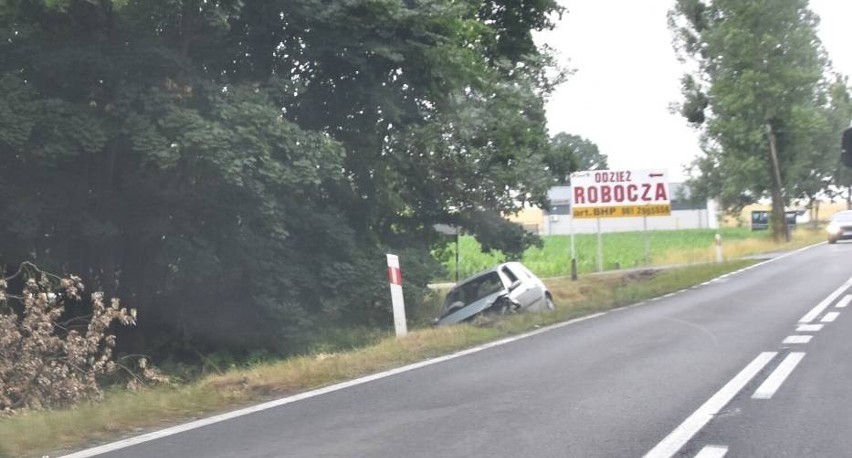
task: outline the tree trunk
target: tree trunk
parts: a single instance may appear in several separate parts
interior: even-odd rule
[[[783,187],[778,156],[776,134],[770,121],[766,123],[766,129],[769,142],[769,150],[772,182],[771,187],[771,193],[772,205],[771,218],[772,236],[775,241],[789,241],[789,233],[784,210],[785,204],[783,194]]]

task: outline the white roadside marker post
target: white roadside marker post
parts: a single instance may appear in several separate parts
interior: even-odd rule
[[[716,258],[716,262],[719,263],[723,262],[723,259],[722,240],[721,236],[718,232],[715,236],[715,246]]]
[[[400,268],[399,259],[397,255],[387,254],[388,274],[392,302],[395,330],[397,338],[407,335],[407,327],[402,286],[402,276]]]

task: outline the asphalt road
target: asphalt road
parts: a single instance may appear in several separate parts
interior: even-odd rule
[[[119,457],[593,457],[690,456],[715,457],[852,456],[852,306],[842,308],[852,290],[852,242],[820,245],[682,292],[478,352],[343,389],[108,452],[102,456]]]

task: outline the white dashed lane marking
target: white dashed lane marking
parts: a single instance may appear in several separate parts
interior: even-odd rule
[[[783,383],[805,356],[805,352],[791,352],[786,357],[770,375],[757,389],[752,396],[753,399],[770,399],[777,391]]]
[[[724,446],[708,445],[703,448],[694,458],[723,458],[727,454],[728,448]]]
[[[791,335],[784,339],[782,343],[785,344],[806,344],[811,340],[813,336],[809,335]]]
[[[759,373],[773,360],[778,352],[763,352],[686,419],[643,457],[646,458],[670,458],[676,454],[705,426]],[[785,381],[792,373],[805,356],[805,352],[790,352],[753,393],[752,399],[771,399]],[[815,320],[842,294],[852,286],[852,277],[802,317],[799,322],[795,332],[817,332],[823,329],[824,324],[810,324]],[[707,445],[701,449],[695,458],[723,458],[728,452],[727,446]],[[807,344],[814,335],[805,335],[795,334],[785,338],[781,344]],[[848,294],[835,305],[839,308],[847,307],[852,301],[852,294]],[[828,312],[822,318],[821,322],[833,322],[840,312]],[[726,276],[723,276],[700,285],[704,286],[716,282],[723,282]]]
[[[799,322],[804,324],[809,323],[816,319],[826,308],[828,308],[835,299],[846,291],[852,284],[852,278],[851,278],[838,288],[800,319]]]
[[[835,321],[839,315],[839,312],[828,312],[821,320],[821,322],[826,323],[830,323]]]
[[[777,352],[764,352],[759,355],[740,372],[694,412],[650,451],[646,454],[645,458],[664,458],[672,457],[726,405],[776,356]]]

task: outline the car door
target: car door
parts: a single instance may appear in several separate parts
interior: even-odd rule
[[[527,278],[531,285],[528,289],[533,292],[532,294],[534,302],[531,306],[535,311],[542,311],[549,310],[547,296],[547,289],[543,282],[523,265],[519,263],[517,263],[512,266],[514,271]]]
[[[543,290],[521,269],[508,263],[501,268],[501,272],[508,280],[511,285],[519,281],[519,285],[509,293],[510,297],[519,303],[522,309],[538,306],[543,297]]]

